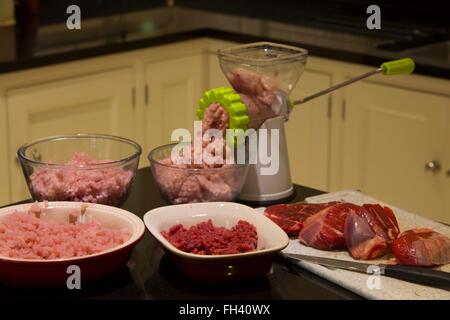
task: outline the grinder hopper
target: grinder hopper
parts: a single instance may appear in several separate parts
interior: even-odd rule
[[[278,161],[278,169],[275,173],[267,174],[269,165],[263,164],[259,156],[255,156],[256,164],[250,164],[246,181],[240,195],[241,200],[266,204],[288,198],[293,194],[293,188],[291,180],[284,126],[284,122],[288,120],[292,104],[289,99],[290,94],[304,70],[308,53],[307,50],[295,47],[267,42],[258,42],[221,49],[218,53],[221,68],[233,88],[240,96],[242,101],[246,106],[248,118],[247,128],[252,128],[256,130],[257,134],[259,149],[261,145],[260,137],[262,132],[258,129],[267,129],[267,150],[273,161]],[[279,138],[274,144],[275,150],[271,150],[271,141],[272,137],[276,138],[277,133]],[[272,168],[276,169],[276,164],[271,163]],[[278,160],[274,153],[278,154]]]

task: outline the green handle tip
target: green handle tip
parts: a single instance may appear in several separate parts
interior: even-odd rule
[[[409,58],[402,58],[404,59],[395,60],[387,62],[382,63],[380,67],[383,69],[383,74],[386,75],[390,75],[409,74],[413,72],[415,67],[415,63],[413,59]]]

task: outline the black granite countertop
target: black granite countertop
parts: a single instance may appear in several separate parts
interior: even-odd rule
[[[437,25],[422,27],[415,26],[413,30],[408,30],[410,26],[400,23],[387,23],[379,31],[370,31],[365,28],[365,11],[358,19],[342,16],[339,21],[339,11],[335,16],[321,15],[316,11],[298,10],[289,14],[289,10],[278,10],[273,16],[268,18],[267,7],[261,7],[256,11],[242,4],[238,6],[219,6],[216,1],[214,6],[198,5],[203,2],[181,1],[180,5],[170,7],[160,3],[149,8],[122,13],[111,12],[107,15],[82,18],[82,30],[67,30],[65,22],[65,12],[61,12],[60,19],[43,22],[36,19],[25,19],[13,27],[0,27],[0,73],[10,72],[102,55],[203,37],[207,37],[238,42],[248,42],[266,40],[291,44],[307,48],[311,55],[344,61],[377,66],[384,61],[409,56],[416,60],[416,73],[450,79],[450,64],[448,60],[448,48],[444,45],[425,50],[417,51],[413,45],[424,45],[428,42],[445,40],[448,35],[448,29]]]
[[[210,285],[195,283],[183,275],[166,255],[156,239],[146,230],[144,237],[135,248],[127,265],[120,271],[114,275],[100,282],[90,284],[79,290],[30,290],[10,288],[0,285],[0,299],[66,299],[70,298],[93,299],[174,299],[178,300],[191,299],[265,300],[276,299],[361,299],[361,297],[298,266],[294,266],[280,258],[276,260],[270,273],[259,279],[230,283]],[[135,182],[129,197],[123,207],[142,218],[147,211],[168,204],[161,198],[149,167],[138,171]],[[300,201],[310,196],[321,194],[321,191],[295,185],[295,197],[292,202]]]

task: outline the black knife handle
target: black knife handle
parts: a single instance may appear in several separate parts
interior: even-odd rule
[[[411,266],[395,265],[386,265],[383,273],[387,276],[407,281],[426,285],[436,287],[443,289],[450,290],[450,273],[432,269],[431,268]]]

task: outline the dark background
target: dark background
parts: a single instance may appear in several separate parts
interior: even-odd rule
[[[183,6],[246,16],[263,17],[272,20],[280,20],[292,23],[299,23],[303,24],[305,20],[320,17],[359,22],[365,25],[366,9],[371,3],[381,6],[382,20],[392,24],[396,23],[413,27],[419,26],[442,27],[449,27],[449,20],[448,1],[429,0],[425,1],[381,0],[383,1],[365,0],[279,0],[273,1],[251,0],[137,0],[15,0],[19,15],[23,12],[32,12],[38,15],[41,24],[49,24],[66,20],[65,11],[68,5],[77,4],[82,8],[82,18],[106,16],[124,12],[153,8],[166,5],[171,2],[178,6]]]

